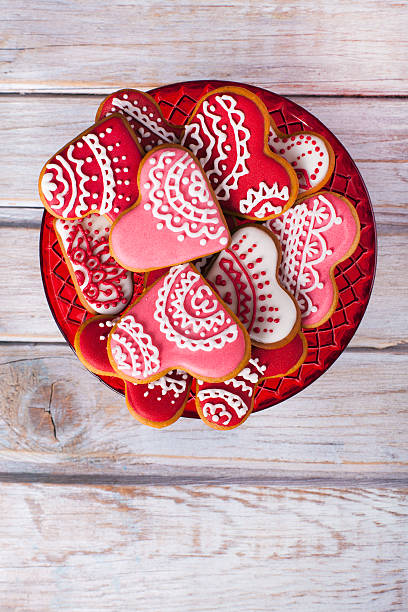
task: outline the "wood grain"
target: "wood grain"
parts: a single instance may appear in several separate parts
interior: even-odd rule
[[[408,360],[405,354],[387,353],[379,360],[377,352],[346,351],[325,375],[297,396],[268,410],[254,415],[239,429],[227,435],[204,426],[199,420],[181,419],[165,430],[157,431],[143,426],[129,415],[122,396],[109,389],[87,371],[68,347],[61,345],[7,344],[1,346],[0,431],[0,458],[2,477],[6,474],[51,474],[51,480],[59,475],[87,476],[91,483],[97,474],[105,482],[137,481],[148,482],[237,482],[279,482],[284,478],[313,482],[313,478],[333,478],[358,483],[360,478],[381,478],[387,481],[408,479],[408,406],[406,390]]]
[[[350,99],[301,97],[295,99],[298,103],[317,115],[334,133],[349,151],[358,165],[367,184],[379,223],[397,224],[407,219],[408,151],[408,129],[406,119],[406,104],[405,100],[385,99]],[[0,151],[0,206],[18,206],[41,207],[37,189],[38,176],[43,165],[52,154],[93,122],[97,107],[102,98],[98,96],[26,96],[2,96],[0,100],[0,140],[2,144]]]
[[[234,79],[276,89],[283,94],[304,93],[319,94],[383,95],[408,93],[406,27],[406,2],[384,2],[380,0],[344,0],[340,3],[310,0],[301,2],[272,0],[264,2],[242,0],[220,3],[215,0],[183,2],[156,0],[113,3],[106,0],[72,0],[68,2],[46,1],[0,0],[2,44],[0,90],[4,92],[107,92],[124,86],[153,87],[164,83],[202,78]]]
[[[408,576],[407,489],[348,488],[275,488],[234,486],[212,487],[94,487],[9,484],[1,486],[0,511],[2,516],[1,537],[4,552],[0,559],[0,608],[5,611],[58,611],[151,610],[212,612],[216,610],[237,612],[282,610],[335,612],[369,610],[373,612],[406,611],[408,604]]]
[[[12,208],[0,208],[0,285],[9,289],[0,293],[0,341],[64,342],[54,322],[45,299],[40,275],[38,255],[39,231],[42,214],[42,209]],[[408,222],[379,225],[379,251],[377,275],[373,294],[365,317],[352,342],[352,346],[381,348],[408,344],[406,313],[408,309],[408,296],[406,290],[406,247],[408,232]],[[406,211],[401,215],[406,220]]]

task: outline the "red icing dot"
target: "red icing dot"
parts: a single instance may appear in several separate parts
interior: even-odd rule
[[[268,317],[267,320],[267,321],[271,323],[272,321],[273,323],[273,318],[272,317]]]
[[[264,288],[263,287],[263,283],[258,283],[257,287],[260,289]]]
[[[323,152],[320,152],[319,156],[320,155],[321,158],[324,154]]]
[[[266,332],[269,330],[266,328],[264,328],[263,331]]]
[[[315,168],[314,172],[316,173],[314,174],[318,174],[319,172],[319,168]]]
[[[272,294],[268,294],[267,296],[269,300],[270,299],[272,298]]]
[[[314,174],[313,174],[310,176],[311,180],[315,180],[316,179],[316,175]]]
[[[312,153],[312,152],[310,149],[308,152],[308,155],[311,155]]]
[[[302,157],[306,156],[305,155],[305,153],[302,153]]]
[[[260,316],[260,318],[259,316],[257,320],[260,322],[263,322],[264,321],[264,317]]]
[[[244,260],[246,258],[246,254],[242,254],[238,257],[242,260]]]
[[[232,249],[235,250],[236,250],[240,247],[236,244],[234,244],[233,246],[232,244]]]
[[[258,274],[254,274],[253,277],[254,280],[256,280],[260,277],[259,276]]]
[[[280,319],[279,318],[275,318],[274,321],[274,322],[279,323],[280,321]]]
[[[296,144],[299,145],[302,143],[299,141],[297,141]]]
[[[260,332],[260,328],[259,327],[255,327],[254,330],[255,333],[259,333]]]
[[[306,140],[309,141],[311,140],[311,136],[309,135],[307,135]]]
[[[265,295],[261,295],[259,298],[260,301],[264,301],[266,299]]]
[[[320,147],[316,146],[315,149],[316,152],[320,151]]]
[[[316,141],[314,140],[313,139],[311,144],[313,145],[316,145]]]
[[[297,162],[295,161],[293,161],[292,164],[293,166],[297,166]]]
[[[262,262],[262,258],[260,257],[256,259],[256,263],[258,263]]]
[[[252,253],[253,251],[252,247],[251,249],[250,247],[248,250],[249,253]]]
[[[273,140],[273,142],[277,143],[278,141],[279,143],[279,138],[277,137],[276,136]]]
[[[304,134],[301,134],[297,137],[299,137],[299,139],[304,139]]]
[[[261,271],[261,275],[264,276],[266,275],[266,271]]]
[[[280,153],[282,154],[286,151],[284,149],[280,149]]]
[[[254,265],[255,264],[252,263],[248,264],[248,268],[251,269],[255,268],[254,267]]]
[[[264,306],[260,307],[260,311],[263,312],[267,311],[266,310],[266,308],[267,307]]]
[[[320,167],[321,167],[323,163],[320,161],[319,161],[317,165]]]
[[[295,136],[291,136],[291,141],[294,141],[296,137]]]

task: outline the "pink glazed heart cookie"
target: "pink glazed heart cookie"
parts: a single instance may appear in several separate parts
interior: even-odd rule
[[[162,146],[154,149],[143,158],[138,177],[140,196],[135,206],[121,215],[113,225],[110,238],[111,251],[116,260],[125,268],[137,271],[146,271],[187,262],[222,250],[230,242],[230,234],[223,215],[206,177],[197,161],[190,152],[179,146]]]
[[[267,222],[266,226],[276,235],[282,247],[282,259],[279,272],[279,277],[284,287],[294,295],[300,307],[303,327],[310,328],[319,326],[329,319],[336,307],[338,299],[338,291],[334,276],[334,269],[336,265],[350,256],[358,244],[360,236],[360,224],[355,208],[347,199],[333,192],[321,192],[301,200],[291,209],[279,218]]]
[[[137,383],[152,382],[172,369],[179,369],[206,381],[225,380],[234,376],[247,363],[250,353],[250,342],[247,332],[237,318],[222,302],[191,264],[184,264],[171,268],[167,274],[147,289],[137,301],[128,308],[110,334],[108,341],[108,354],[113,368],[125,379]]]
[[[136,176],[143,153],[137,139],[126,121],[118,115],[112,115],[83,132],[54,155],[45,165],[41,172],[39,180],[39,190],[41,199],[45,207],[53,216],[66,219],[78,219],[92,213],[106,215],[112,220],[122,211],[134,203],[138,196]]]
[[[133,274],[119,265],[110,254],[109,243],[110,222],[102,215],[90,215],[82,219],[54,219],[54,228],[65,260],[77,291],[78,297],[82,304],[89,312],[115,315],[125,309],[133,294]]]
[[[274,235],[263,227],[258,225],[242,225],[233,232],[231,245],[217,256],[206,275],[208,281],[237,316],[247,330],[254,345],[266,348],[276,348],[289,342],[300,330],[300,314],[295,300],[281,285],[277,277],[281,257],[279,244]]]
[[[184,407],[188,399],[192,378],[185,372],[178,370],[172,370],[157,380],[149,383],[145,385],[126,382],[126,403],[131,414],[142,423],[149,426],[157,428],[167,427],[176,421],[183,413]]]
[[[254,403],[256,386],[264,379],[279,376],[287,375],[297,370],[303,362],[307,353],[307,343],[304,335],[301,331],[286,346],[273,350],[267,350],[253,346],[251,357],[247,365],[232,379],[219,383],[208,383],[201,381],[197,381],[196,390],[196,405],[200,418],[208,425],[216,429],[232,429],[242,424],[252,412]]]
[[[334,170],[335,160],[334,152],[330,144],[323,136],[311,131],[298,132],[288,135],[280,132],[271,117],[271,124],[269,138],[269,146],[274,153],[281,155],[289,162],[294,169],[297,175],[299,183],[299,195],[306,196],[319,190],[327,183]]]
[[[147,152],[156,146],[167,143],[174,144],[179,144],[183,130],[183,126],[175,125],[165,120],[158,105],[152,97],[148,94],[137,90],[129,89],[123,89],[108,96],[101,104],[98,110],[96,118],[97,120],[115,113],[119,113],[123,118],[127,120],[131,128],[135,133],[143,149]]]
[[[298,191],[298,182],[295,171],[285,159],[272,152],[268,144],[270,117],[264,104],[255,94],[242,88],[226,87],[211,92],[199,100],[193,113],[188,122],[181,142],[196,155],[206,174],[223,209],[228,213],[258,221],[275,217],[288,209],[295,201]]]

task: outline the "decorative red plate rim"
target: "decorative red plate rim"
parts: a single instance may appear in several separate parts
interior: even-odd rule
[[[291,375],[267,380],[258,386],[255,393],[254,411],[264,410],[298,393],[317,379],[332,365],[345,349],[359,326],[369,301],[374,281],[377,250],[376,226],[371,202],[362,177],[352,158],[340,142],[317,118],[300,106],[288,99],[261,88],[234,82],[202,80],[178,83],[157,88],[149,92],[158,103],[165,117],[175,123],[181,124],[187,120],[199,98],[210,90],[227,85],[241,86],[251,90],[263,100],[279,129],[287,134],[306,129],[311,129],[325,136],[334,149],[336,161],[333,175],[323,189],[332,190],[347,197],[354,205],[360,218],[361,230],[360,242],[352,256],[337,266],[335,276],[339,292],[338,306],[330,319],[320,328],[304,330],[308,345],[308,351],[305,361],[299,369]],[[79,301],[67,267],[63,259],[48,212],[44,211],[40,236],[40,264],[43,286],[51,312],[63,336],[72,349],[76,330],[83,321],[90,316]],[[124,381],[118,378],[97,376],[100,380],[119,393],[124,394]],[[195,407],[194,396],[191,392],[183,416],[198,417]],[[141,291],[142,283],[138,276],[137,282]]]

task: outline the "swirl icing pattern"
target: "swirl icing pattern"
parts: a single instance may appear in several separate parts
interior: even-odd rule
[[[253,343],[271,347],[286,343],[299,331],[300,321],[295,301],[282,287],[276,278],[280,252],[273,235],[262,227],[254,225],[247,225],[241,227],[233,233],[232,242],[229,248],[221,252],[214,261],[206,276],[207,279],[221,297],[230,307],[247,329]]]
[[[180,369],[205,380],[224,379],[235,373],[245,364],[249,357],[249,339],[245,331],[234,315],[224,307],[215,293],[190,263],[172,267],[167,274],[150,287],[125,313],[110,334],[108,344],[108,350],[113,368],[131,382],[151,382],[172,369]],[[146,347],[150,355],[148,367],[140,368],[140,355]],[[128,354],[129,352],[136,357],[135,365]],[[148,339],[142,338],[142,332]],[[157,347],[157,352],[152,347]]]
[[[291,206],[295,200],[298,189],[298,182],[294,170],[284,159],[272,153],[266,141],[270,120],[268,113],[262,102],[253,94],[247,90],[233,87],[228,87],[210,92],[198,102],[195,109],[186,126],[181,143],[192,151],[197,157],[207,175],[217,197],[226,211],[241,216],[256,220],[271,218],[280,214]]]
[[[360,227],[357,214],[352,204],[347,199],[332,192],[320,192],[301,201],[289,211],[280,217],[267,222],[266,226],[276,235],[282,247],[282,259],[279,271],[279,277],[284,287],[294,295],[300,307],[303,327],[316,327],[325,322],[331,315],[337,305],[338,291],[333,275],[334,267],[353,253],[359,241]]]
[[[190,152],[180,147],[162,147],[145,156],[139,175],[140,197],[137,205],[120,217],[113,227],[111,234],[111,247],[115,258],[126,268],[139,271],[165,267],[206,256],[222,249],[230,242],[230,236],[226,223],[205,176]],[[138,235],[138,241],[134,240],[134,235]],[[156,247],[160,241],[160,250]]]
[[[133,284],[132,273],[118,265],[111,255],[109,249],[109,241],[110,223],[101,215],[90,215],[84,219],[74,220],[55,219],[54,227],[65,259],[76,287],[80,299],[85,308],[91,312],[103,313],[113,315],[123,311],[133,294]]]
[[[40,196],[47,210],[54,216],[65,219],[79,219],[91,213],[106,215],[112,220],[137,200],[138,194],[136,177],[142,154],[141,150],[128,125],[121,117],[114,115],[96,124],[69,143],[49,160],[41,172],[39,183]]]

